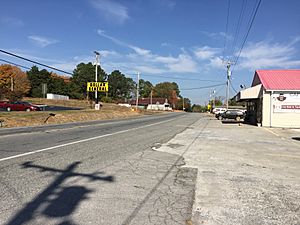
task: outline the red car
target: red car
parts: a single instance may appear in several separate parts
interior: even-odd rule
[[[15,102],[0,102],[0,108],[4,108],[7,111],[40,111],[40,108],[38,106],[32,105],[32,104],[28,102],[17,101]]]

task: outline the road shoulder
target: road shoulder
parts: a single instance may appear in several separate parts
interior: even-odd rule
[[[299,146],[291,138],[274,135],[263,128],[245,125],[231,124],[223,124],[211,117],[207,117],[206,120],[200,120],[165,144],[156,150],[175,154],[182,155],[186,163],[185,167],[197,168],[198,172],[196,186],[195,199],[193,209],[193,224],[298,224],[300,220],[299,210],[300,206],[300,153]]]

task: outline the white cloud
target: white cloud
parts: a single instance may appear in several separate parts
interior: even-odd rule
[[[153,61],[156,62],[160,63],[169,64],[177,63],[178,61],[178,59],[174,57],[168,56],[169,57],[161,56],[153,56]]]
[[[49,38],[36,35],[31,35],[33,36],[28,36],[28,39],[37,46],[40,47],[44,48],[45,47],[49,45],[58,43],[60,41],[53,39]]]
[[[216,56],[216,54],[220,52],[220,49],[216,48],[212,48],[208,46],[203,46],[205,47],[200,47],[196,49],[195,49],[194,53],[196,56],[198,58],[203,60],[210,59]]]
[[[99,51],[101,59],[103,56],[104,58],[111,57],[118,57],[121,55],[115,51],[104,50],[100,50],[102,51]]]
[[[294,45],[300,41],[300,37],[295,37],[291,42],[286,44],[280,43],[272,43],[268,41],[263,41],[256,43],[250,43],[242,52],[238,63],[240,68],[248,69],[252,71],[256,69],[280,68],[293,68],[300,67],[300,59],[295,59],[296,49]]]
[[[102,15],[103,15],[111,22],[116,22],[121,24],[125,22],[126,20],[130,18],[128,14],[128,8],[123,5],[115,1],[111,0],[90,0],[91,5],[96,9],[99,10],[99,14]]]
[[[151,51],[149,50],[143,49],[139,47],[133,46],[129,45],[131,46],[127,46],[129,47],[135,51],[138,55],[143,56],[147,56],[151,55]]]
[[[197,64],[192,58],[192,57],[186,54],[180,54],[177,59],[177,62],[172,64],[168,64],[167,66],[170,70],[172,72],[178,72],[176,73],[186,72],[193,73],[198,72],[197,68]]]
[[[226,32],[213,32],[201,31],[201,33],[208,37],[215,39],[223,39],[225,38],[230,41],[231,40],[233,40],[233,36],[225,33]]]
[[[209,66],[215,68],[224,69],[226,68],[223,61],[220,57],[215,57],[210,59],[210,62]]]
[[[160,44],[162,45],[160,46],[165,47],[170,47],[171,45],[171,44],[167,42],[164,42]]]
[[[143,49],[139,47],[129,44],[118,39],[107,34],[106,34],[104,30],[98,29],[97,31],[98,35],[99,35],[112,41],[116,44],[124,47],[129,48],[135,51],[138,55],[145,56],[152,54],[150,50]]]
[[[126,43],[121,41],[118,39],[111,36],[107,34],[106,33],[104,30],[98,29],[97,31],[98,35],[99,35],[112,41],[116,44],[117,44],[124,47],[129,47],[129,44]]]
[[[54,64],[50,65],[53,67],[58,68],[61,70],[62,70],[72,73],[75,68],[76,68],[77,64],[76,62],[65,62],[67,63],[62,63]],[[56,73],[60,73],[61,72],[52,71]],[[49,69],[50,71],[52,70],[50,69]],[[65,75],[67,74],[62,74]]]
[[[153,67],[149,66],[136,66],[135,65],[134,70],[138,71],[142,73],[151,74],[160,74],[166,72],[166,71],[160,68]]]
[[[197,62],[182,48],[183,53],[178,55],[178,57],[166,56],[161,56],[153,53],[149,50],[136,46],[127,43],[118,39],[107,34],[102,30],[99,29],[97,32],[100,36],[104,37],[112,41],[116,44],[121,46],[126,47],[134,51],[134,53],[130,53],[126,55],[126,58],[132,62],[136,65],[140,64],[141,66],[134,66],[134,68],[139,68],[145,72],[150,73],[154,73],[173,72],[177,73],[186,72],[194,73],[197,72]]]

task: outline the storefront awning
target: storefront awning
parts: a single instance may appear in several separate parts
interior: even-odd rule
[[[239,92],[236,97],[236,101],[243,101],[248,100],[255,99],[259,98],[262,94],[262,84],[260,84],[255,86],[254,86],[250,88],[248,88]]]

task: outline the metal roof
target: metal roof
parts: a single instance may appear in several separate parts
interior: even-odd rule
[[[256,70],[255,73],[252,84],[252,86],[255,86],[259,84],[262,84],[265,89],[268,90],[300,90],[300,70]]]

